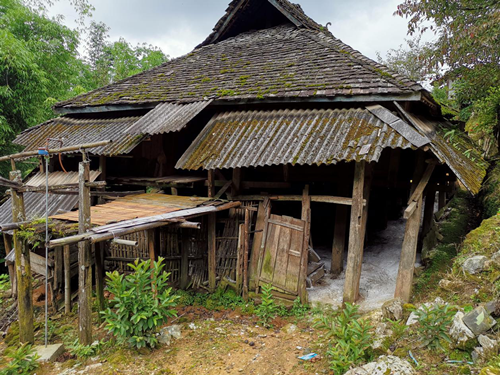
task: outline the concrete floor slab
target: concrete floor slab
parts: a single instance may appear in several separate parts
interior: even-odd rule
[[[37,362],[54,362],[58,357],[64,353],[64,346],[61,342],[60,344],[55,344],[49,345],[46,347],[43,345],[38,346],[35,348],[39,357]]]

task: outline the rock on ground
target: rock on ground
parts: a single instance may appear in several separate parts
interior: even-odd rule
[[[343,375],[384,375],[388,374],[395,375],[412,375],[417,373],[415,371],[408,361],[395,356],[381,356],[376,362],[372,362],[358,368],[350,370]]]
[[[478,255],[470,258],[466,259],[462,266],[462,269],[466,272],[470,274],[475,274],[483,271],[485,267],[486,262],[488,258],[486,256]]]
[[[496,323],[496,322],[484,307],[480,306],[468,313],[463,317],[463,321],[472,332],[477,336],[490,330]]]
[[[393,299],[386,302],[382,305],[382,311],[384,318],[392,320],[396,320],[398,321],[402,319],[403,315],[403,303],[401,299],[397,298]]]
[[[463,321],[465,315],[461,312],[457,312],[454,318],[451,326],[449,332],[450,337],[453,339],[454,343],[458,346],[463,346],[469,341],[474,339],[475,337],[474,333],[467,327]]]

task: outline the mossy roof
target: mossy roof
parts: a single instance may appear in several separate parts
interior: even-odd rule
[[[172,60],[156,68],[57,104],[54,108],[80,108],[89,106],[142,104],[162,102],[187,102],[211,99],[232,99],[301,98],[364,95],[407,95],[424,90],[420,85],[389,70],[384,66],[364,56],[333,36],[328,31],[298,27],[290,23],[261,30],[245,32],[230,38],[198,48],[186,55]]]

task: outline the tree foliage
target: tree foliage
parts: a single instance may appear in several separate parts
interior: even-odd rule
[[[420,61],[424,61],[426,69],[437,71],[446,68],[446,73],[441,77],[442,81],[453,81],[453,99],[459,109],[458,120],[467,121],[474,115],[481,122],[480,126],[485,137],[498,133],[498,118],[497,93],[500,86],[500,0],[405,0],[398,7],[395,14],[408,19],[408,34],[413,35],[418,35],[429,31],[435,34],[435,40],[427,45],[426,49],[420,53]],[[406,57],[411,58],[410,53]]]
[[[62,17],[48,17],[47,10],[56,0],[0,0],[0,154],[7,154],[19,151],[11,142],[17,134],[28,127],[41,123],[53,117],[52,107],[55,103],[156,66],[168,59],[158,48],[143,44],[133,47],[123,38],[113,44],[109,39],[107,26],[101,23],[91,22],[86,43],[89,56],[81,57],[78,52],[78,48],[82,43],[80,30],[72,30],[62,24]],[[69,0],[78,13],[81,26],[84,19],[89,18],[93,9],[87,0]],[[8,169],[6,165],[0,165],[0,171],[5,177]]]

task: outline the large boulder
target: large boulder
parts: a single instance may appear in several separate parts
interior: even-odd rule
[[[457,312],[450,327],[449,334],[456,346],[460,347],[464,347],[467,343],[475,338],[474,333],[467,327],[463,321],[465,315],[461,312]]]
[[[388,374],[395,375],[412,375],[417,373],[415,371],[408,361],[395,356],[380,356],[377,361],[369,363],[365,365],[348,371],[343,375],[384,375]]]
[[[477,255],[470,258],[466,259],[462,265],[462,269],[466,272],[470,274],[476,274],[481,272],[485,269],[485,265],[488,258],[486,256],[478,255]]]

